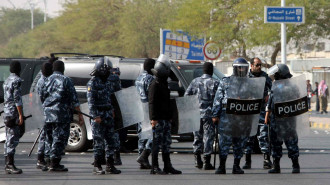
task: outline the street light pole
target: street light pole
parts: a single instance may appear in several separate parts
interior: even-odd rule
[[[281,62],[282,64],[286,64],[287,60],[286,59],[286,25],[285,23],[281,23]],[[285,7],[285,0],[281,0],[281,7]]]

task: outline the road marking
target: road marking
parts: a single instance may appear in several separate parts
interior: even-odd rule
[[[320,152],[325,152],[325,150],[320,150]]]
[[[87,154],[84,152],[79,153],[82,155]]]
[[[309,152],[311,150],[305,150],[305,152]]]
[[[315,135],[316,134],[319,134],[318,131],[314,130]]]
[[[24,151],[23,149],[22,153],[26,153],[25,149]]]
[[[321,129],[330,130],[330,123],[326,123],[320,122],[321,123],[315,122],[313,122],[310,124],[312,128]]]

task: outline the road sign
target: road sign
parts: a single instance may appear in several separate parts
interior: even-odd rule
[[[210,41],[206,43],[203,48],[203,52],[205,57],[209,60],[217,60],[215,59],[219,58],[220,54],[221,54],[221,50],[217,44],[213,41]]]
[[[264,9],[264,22],[267,23],[296,23],[294,24],[300,23],[304,23],[305,21],[305,14],[304,7],[279,7],[265,6]]]
[[[183,59],[196,60],[204,60],[203,47],[205,43],[205,39],[197,39],[181,31],[173,32],[170,30],[161,29],[160,32],[160,53],[169,56],[170,59],[175,59],[179,60]]]

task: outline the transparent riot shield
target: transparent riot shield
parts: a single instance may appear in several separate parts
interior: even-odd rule
[[[33,116],[29,118],[24,121],[25,125],[25,131],[28,132],[37,129],[42,129],[44,125],[45,121],[43,109],[40,99],[39,95],[35,92],[22,96],[23,108],[24,116],[28,116],[31,115]]]
[[[290,138],[296,138],[300,135],[305,135],[309,133],[309,119],[307,114],[304,114],[308,111],[306,83],[306,79],[305,75],[300,75],[300,76],[282,80],[278,80],[273,83],[272,88],[274,108],[273,115],[274,113],[275,118],[271,120],[271,125],[275,130],[277,134],[278,139],[283,140]]]
[[[179,123],[178,132],[179,134],[188,133],[192,132],[197,131],[200,129],[200,117],[199,102],[198,97],[197,95],[193,95],[191,96],[179,97],[175,99],[178,111],[178,117]]]
[[[225,133],[234,137],[243,137],[252,136],[257,133],[259,117],[263,97],[265,82],[266,79],[263,77],[257,78],[237,77],[231,76],[229,82],[229,87],[227,91],[227,98],[226,113],[228,120],[228,122],[224,129]]]
[[[140,135],[141,135],[141,139],[152,139],[153,135],[152,134],[152,128],[149,117],[149,107],[148,103],[142,103],[142,104],[144,119],[141,123],[142,131]]]
[[[5,127],[3,117],[3,112],[0,117],[0,128],[1,126],[0,131],[0,142],[1,142],[5,140],[6,140]],[[4,106],[2,102],[0,105],[0,111],[3,111],[4,110],[3,107]]]
[[[143,121],[144,119],[144,115],[142,107],[142,104],[140,100],[140,97],[135,86],[133,86],[121,90],[114,93],[118,102],[121,114],[122,115],[123,127],[127,127],[132,125]]]

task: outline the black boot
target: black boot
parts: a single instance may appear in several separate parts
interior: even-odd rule
[[[8,155],[7,157],[6,155],[6,159],[5,172],[7,174],[21,174],[22,172],[22,170],[18,168],[16,168],[16,166],[14,164],[14,155]]]
[[[234,163],[232,173],[235,174],[244,174],[244,172],[240,167],[240,159],[239,158],[235,158],[234,161]]]
[[[94,162],[94,166],[93,173],[97,175],[101,175],[105,174],[105,173],[102,168],[101,163],[101,159],[96,159],[95,157]]]
[[[270,159],[270,155],[268,154],[264,154],[264,158],[263,167],[265,169],[271,169],[272,167],[272,163]]]
[[[104,149],[102,152],[102,156],[100,160],[101,164],[102,165],[106,165],[105,153]],[[94,161],[90,164],[94,166]]]
[[[215,170],[215,174],[226,174],[226,160],[227,158],[226,157],[222,157],[221,159],[220,157],[220,165],[216,171]]]
[[[200,154],[196,154],[194,155],[195,161],[195,167],[200,169],[203,168],[203,162],[201,158],[201,155]]]
[[[298,157],[294,158],[291,159],[293,164],[292,165],[293,168],[292,173],[300,173],[300,167]]]
[[[137,161],[140,165],[140,169],[151,169],[151,166],[149,162],[148,158],[151,152],[150,150],[146,149],[145,149],[137,159]]]
[[[273,165],[272,169],[269,170],[268,173],[281,173],[280,166],[280,158],[274,158],[273,161]]]
[[[40,169],[43,171],[48,171],[50,166],[50,162],[51,164],[50,159],[48,156],[45,156],[44,158],[45,162],[45,166],[42,168]]]
[[[53,172],[67,172],[68,170],[68,169],[67,167],[66,169],[64,165],[60,165],[61,158],[51,158],[50,163],[50,167],[49,165],[48,171]]]
[[[216,168],[210,163],[211,157],[211,155],[206,155],[202,158],[204,158],[204,167],[203,165],[204,170],[213,170]]]
[[[163,175],[166,173],[164,172],[159,168],[158,157],[158,152],[153,152],[152,155],[152,167],[150,173],[150,174],[154,174]]]
[[[244,167],[243,165],[243,169],[251,169],[251,154],[246,154],[245,157],[246,157],[246,161]]]
[[[121,172],[121,171],[115,168],[114,163],[114,159],[112,155],[108,157],[106,163],[106,172],[112,174],[120,174]]]
[[[43,169],[46,165],[46,163],[44,159],[44,154],[38,154],[38,160],[36,166],[37,169]]]
[[[114,157],[114,165],[122,165],[121,157],[120,156],[120,151],[116,151]]]
[[[163,170],[167,175],[168,173],[173,174],[182,174],[182,171],[181,171],[174,169],[171,163],[170,157],[170,153],[162,153],[162,155],[164,163],[164,168]]]

